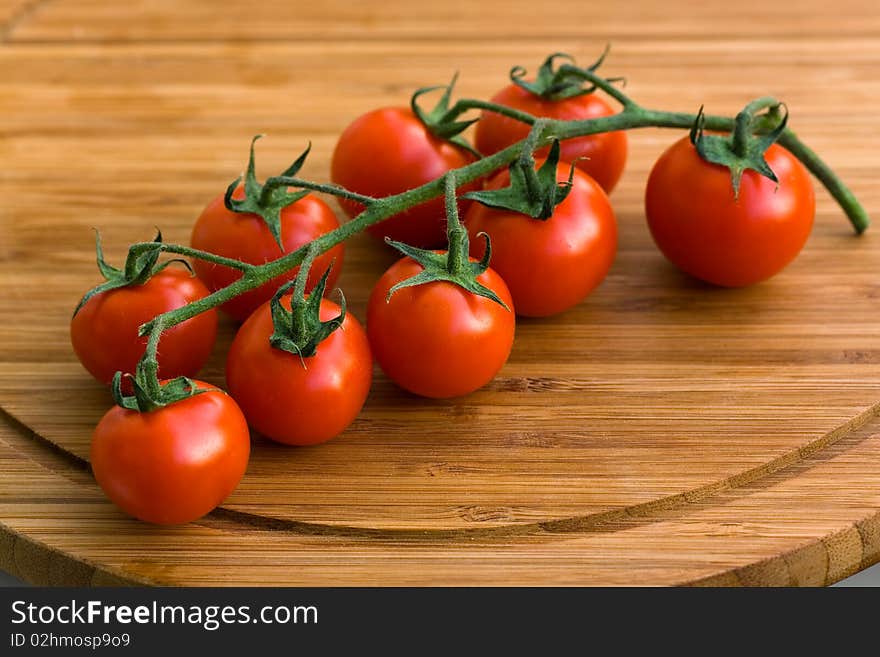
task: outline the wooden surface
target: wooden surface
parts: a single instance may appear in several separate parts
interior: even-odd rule
[[[304,174],[326,181],[334,139],[353,117],[380,105],[403,104],[415,87],[443,83],[458,69],[460,94],[486,97],[500,87],[513,63],[534,67],[547,53],[562,49],[587,62],[612,40],[606,74],[628,76],[630,93],[648,107],[732,114],[751,98],[771,93],[788,102],[794,129],[846,179],[874,217],[880,216],[877,170],[880,91],[880,14],[874,2],[744,3],[569,3],[545,15],[526,3],[454,3],[291,3],[0,1],[0,118],[0,292],[0,567],[37,583],[290,584],[828,584],[880,560],[880,292],[878,227],[856,239],[833,201],[819,188],[816,228],[800,258],[773,281],[745,290],[712,289],[678,274],[654,248],[642,217],[642,189],[651,163],[678,134],[653,129],[631,134],[630,164],[613,199],[620,227],[620,254],[607,280],[583,305],[553,320],[521,320],[511,359],[494,383],[467,398],[438,402],[413,398],[379,375],[363,414],[343,437],[318,448],[288,449],[256,439],[248,474],[224,506],[200,522],[181,528],[156,528],[128,519],[105,500],[89,474],[86,459],[91,430],[111,401],[77,363],[68,344],[68,317],[79,295],[96,281],[91,226],[101,228],[109,258],[119,263],[128,243],[149,238],[157,224],[171,241],[185,242],[196,214],[243,168],[249,136],[264,131],[257,160],[261,174],[279,170],[311,139],[314,148]],[[368,290],[392,257],[360,238],[350,244],[342,283],[354,312],[362,318]],[[222,354],[234,328],[227,322],[205,379],[222,384]]]

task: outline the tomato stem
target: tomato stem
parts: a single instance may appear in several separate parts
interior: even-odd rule
[[[469,247],[467,231],[463,227],[460,221],[458,211],[458,201],[456,197],[456,179],[455,172],[451,171],[445,175],[445,206],[447,221],[447,229],[449,269],[454,276],[460,276],[469,270]]]
[[[235,194],[242,182],[241,176],[229,184],[224,195],[224,205],[231,212],[261,217],[280,249],[284,250],[281,235],[281,214],[283,209],[307,195],[307,190],[289,194],[287,186],[267,182],[261,186],[256,177],[254,149],[256,142],[263,135],[255,135],[252,140],[249,153],[249,159],[243,182],[244,198],[236,199]],[[282,171],[281,176],[295,176],[303,165],[311,149],[311,142],[306,149],[289,167]]]
[[[539,202],[541,197],[541,186],[535,168],[534,151],[536,150],[548,123],[547,119],[539,119],[533,124],[529,133],[523,142],[523,146],[518,159],[518,165],[523,173],[529,200],[533,202]]]
[[[270,309],[273,326],[273,333],[268,341],[272,347],[298,356],[303,367],[306,368],[305,358],[316,355],[318,345],[334,331],[341,327],[346,315],[346,300],[340,289],[340,315],[328,321],[321,321],[320,313],[325,287],[334,263],[328,266],[310,294],[306,296],[305,290],[310,271],[317,254],[314,249],[309,249],[295,279],[282,285],[273,296],[270,302]],[[293,291],[290,298],[290,310],[285,309],[280,300],[292,287]]]
[[[470,293],[490,299],[510,311],[509,307],[495,292],[477,280],[487,270],[491,251],[491,243],[488,234],[484,233],[479,234],[485,239],[486,245],[483,258],[478,262],[471,262],[469,255],[470,248],[468,231],[461,224],[458,213],[458,200],[456,196],[456,171],[452,170],[443,175],[445,208],[447,219],[447,251],[441,252],[419,248],[387,238],[385,242],[422,266],[422,271],[415,275],[397,283],[388,290],[386,302],[399,290],[439,281],[449,282],[460,287]]]
[[[747,156],[748,144],[751,134],[751,130],[752,116],[743,111],[736,115],[734,128],[732,134],[732,148],[735,154],[741,158]]]
[[[376,202],[375,198],[348,190],[338,185],[317,183],[291,176],[275,176],[267,180],[265,185],[282,185],[290,187],[296,187],[324,193],[356,202],[366,206]]]
[[[205,387],[200,390],[190,378],[182,376],[160,384],[157,357],[158,344],[165,326],[161,318],[157,318],[150,333],[144,354],[139,361],[134,376],[118,372],[114,375],[111,387],[113,398],[118,405],[124,408],[144,413],[149,412],[206,391]],[[130,381],[133,394],[127,397],[123,392],[122,387],[123,376]]]
[[[541,129],[531,131],[527,138],[490,156],[484,157],[421,186],[395,195],[377,199],[356,194],[337,186],[315,183],[288,176],[276,176],[277,183],[326,193],[358,202],[366,206],[362,212],[347,223],[304,246],[260,266],[252,266],[176,245],[162,244],[161,251],[199,258],[239,269],[244,274],[231,284],[187,305],[159,316],[141,327],[141,336],[150,333],[156,326],[171,327],[257,287],[300,265],[310,249],[317,253],[323,253],[370,226],[444,194],[450,184],[462,185],[485,176],[539,148],[550,144],[554,138],[562,140],[607,132],[649,127],[690,129],[698,116],[693,113],[659,111],[641,107],[610,81],[588,69],[573,68],[578,76],[606,92],[623,106],[622,111],[615,115],[575,121],[546,120]],[[787,127],[778,140],[818,178],[844,210],[857,233],[862,233],[870,224],[867,213],[844,182],[808,147]],[[536,123],[535,117],[479,100],[462,99],[450,108],[450,114],[469,109],[494,111],[527,123]],[[731,117],[704,115],[704,128],[714,131],[731,131],[737,121]],[[146,248],[141,243],[131,248]]]
[[[463,198],[475,200],[487,207],[506,210],[541,220],[547,220],[551,218],[557,205],[563,202],[571,190],[575,167],[575,163],[570,163],[568,180],[562,183],[557,180],[558,165],[560,161],[561,149],[559,139],[554,139],[543,164],[536,170],[533,154],[528,148],[524,148],[520,158],[509,166],[509,184],[505,187],[468,192],[464,194]],[[533,128],[536,134],[542,127],[537,122]]]
[[[745,158],[748,154],[750,141],[753,137],[754,133],[754,126],[756,119],[756,114],[763,110],[775,110],[781,103],[772,97],[762,97],[751,102],[741,111],[736,116],[732,136],[732,145],[734,153],[741,158]]]
[[[852,224],[857,234],[862,234],[870,225],[870,219],[865,209],[857,199],[853,193],[837,175],[816,153],[800,140],[791,129],[786,128],[777,142],[788,150],[807,167],[810,172],[820,181],[843,210]]]
[[[96,258],[98,269],[106,280],[88,291],[81,299],[74,310],[74,317],[86,303],[97,294],[118,288],[144,284],[153,276],[157,274],[171,264],[177,262],[181,263],[193,273],[189,263],[180,259],[174,259],[161,263],[157,261],[163,245],[160,230],[152,242],[138,244],[136,248],[131,246],[122,271],[110,265],[105,261],[99,232],[96,230]]]
[[[512,82],[522,89],[534,95],[549,101],[557,101],[593,93],[600,85],[595,84],[591,78],[585,77],[583,73],[594,73],[603,63],[610,50],[610,44],[608,44],[598,59],[590,66],[583,68],[574,65],[574,59],[570,54],[558,52],[551,54],[538,68],[533,80],[525,80],[527,70],[521,66],[512,67],[509,75]],[[554,68],[556,59],[566,60],[571,63]],[[621,78],[609,78],[604,81],[610,83],[626,80]],[[626,105],[633,102],[627,98],[620,101]],[[591,86],[583,87],[583,81],[591,81]],[[616,92],[612,91],[610,95],[614,96]]]
[[[537,120],[537,117],[520,110],[490,102],[477,99],[462,99],[457,101],[449,111],[449,116],[453,118],[467,111],[477,109],[493,112],[516,120],[531,125]]]
[[[128,252],[136,254],[152,250],[186,256],[244,271],[254,269],[255,265],[230,258],[176,244],[164,244],[158,245],[154,242],[143,242],[132,244]]]
[[[619,102],[625,108],[634,108],[639,106],[619,88],[615,86],[614,82],[626,82],[624,78],[606,78],[595,73],[595,69],[583,69],[573,65],[565,64],[560,67],[559,72],[571,77],[576,77],[589,82],[596,88],[600,89]]]
[[[457,71],[448,85],[421,88],[415,91],[410,100],[410,108],[412,112],[432,135],[448,141],[469,152],[477,158],[482,156],[460,134],[479,119],[474,118],[463,121],[456,121],[457,116],[462,112],[449,107],[449,101],[458,77]],[[434,108],[428,112],[424,111],[419,104],[419,99],[422,95],[442,89],[443,93]]]
[[[157,321],[149,335],[145,352],[142,361],[145,376],[144,379],[147,390],[151,398],[158,398],[160,391],[160,386],[158,378],[158,346],[164,326],[163,321]]]
[[[788,115],[785,105],[770,97],[764,97],[751,102],[735,117],[733,129],[729,135],[705,134],[705,117],[702,106],[688,136],[700,157],[706,162],[726,167],[729,171],[735,201],[738,197],[742,177],[746,170],[753,171],[778,184],[779,180],[765,158],[766,152],[779,138],[786,128]],[[755,113],[763,110],[767,110],[759,116]]]

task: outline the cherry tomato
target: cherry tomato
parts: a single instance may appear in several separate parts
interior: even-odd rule
[[[257,265],[277,259],[284,255],[262,218],[255,214],[233,212],[226,208],[222,194],[213,200],[203,211],[194,226],[191,239],[191,247]],[[291,252],[308,242],[339,227],[339,221],[328,205],[320,199],[310,194],[283,209],[281,213],[281,237],[285,252]],[[222,305],[221,309],[239,321],[243,321],[258,307],[271,298],[280,285],[295,278],[298,267],[285,274]],[[213,292],[239,279],[241,272],[228,267],[195,259],[194,268],[198,275]],[[316,258],[306,289],[311,289],[329,265],[334,263],[328,282],[328,290],[335,284],[343,263],[344,247],[339,244]],[[245,197],[242,186],[233,195],[238,199]]]
[[[515,324],[512,297],[502,278],[490,268],[478,277],[477,281],[491,290],[506,303],[510,310],[485,297],[475,295],[453,283],[442,281],[398,289],[386,303],[389,290],[396,284],[421,272],[424,267],[406,256],[391,266],[373,288],[368,304],[367,331],[374,356],[387,376],[404,389],[424,397],[445,398],[467,394],[481,387],[492,379],[506,362],[513,344]]]
[[[727,167],[704,161],[686,136],[674,144],[658,159],[651,172],[646,189],[646,214],[653,238],[665,256],[682,270],[704,281],[727,287],[745,286],[767,279],[778,272],[797,256],[810,234],[815,214],[814,192],[809,174],[803,165],[783,147],[774,144],[765,152],[765,159],[779,180],[779,184],[749,169],[742,176],[738,199],[734,198],[730,172]]]
[[[624,131],[614,131],[565,140],[561,144],[561,159],[575,164],[580,169],[592,177],[610,194],[623,172],[627,156],[627,137]],[[492,98],[493,103],[526,112],[534,116],[563,120],[581,120],[613,115],[614,111],[606,101],[594,93],[561,100],[549,100],[511,83]],[[485,111],[476,125],[475,142],[477,150],[486,155],[491,155],[525,138],[530,130],[529,125],[493,112]],[[540,156],[546,156],[549,151],[549,146],[536,152]]]
[[[208,390],[150,412],[140,412],[115,406],[106,413],[95,429],[91,447],[91,464],[97,482],[111,500],[125,512],[141,520],[164,525],[190,522],[208,513],[226,499],[236,487],[246,470],[250,449],[249,434],[245,418],[231,397],[205,383],[195,382],[198,387]]]
[[[168,267],[152,277],[144,284],[113,289],[93,296],[72,319],[70,329],[72,346],[81,363],[99,381],[108,385],[118,370],[132,375],[146,347],[147,337],[138,337],[138,327],[158,315],[181,307],[208,295],[208,291],[200,280],[184,269]],[[212,309],[166,330],[162,336],[158,357],[160,377],[194,376],[207,361],[214,345],[217,331],[217,313]]]
[[[267,437],[282,443],[294,445],[311,445],[327,441],[342,432],[358,415],[367,397],[372,379],[372,361],[368,340],[362,327],[351,313],[347,313],[341,326],[320,343],[314,356],[303,358],[273,347],[268,343],[274,327],[268,302],[256,310],[241,327],[229,350],[226,368],[226,374],[229,391],[239,404],[252,427]],[[327,321],[339,316],[339,305],[323,298],[320,310],[321,321]],[[289,309],[291,300],[287,295],[281,302]]]
[[[372,111],[355,120],[342,134],[336,146],[331,163],[331,177],[334,182],[354,192],[379,198],[397,194],[430,182],[452,169],[460,168],[474,161],[474,156],[463,148],[433,135],[409,108],[385,108]],[[443,199],[441,195],[436,198],[390,218],[367,229],[370,234],[379,239],[387,237],[423,248],[435,248],[446,244],[446,219]],[[364,207],[359,204],[343,199],[339,202],[350,217],[357,215]],[[459,187],[458,195],[479,188],[477,181]],[[464,212],[469,202],[459,200],[459,211]]]
[[[616,255],[617,229],[614,214],[607,196],[600,186],[586,174],[575,169],[571,189],[565,200],[556,207],[552,216],[546,220],[535,219],[513,211],[493,209],[476,202],[470,207],[464,222],[471,237],[471,256],[482,256],[484,242],[476,236],[483,231],[490,236],[492,248],[491,266],[503,278],[511,293],[517,313],[524,316],[542,317],[559,313],[582,301],[606,276]],[[497,189],[509,186],[510,172],[505,169],[488,182],[487,189]],[[570,164],[558,163],[557,179],[562,182],[568,179]]]

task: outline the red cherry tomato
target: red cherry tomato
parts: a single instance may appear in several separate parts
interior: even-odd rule
[[[140,412],[115,406],[106,413],[95,429],[91,447],[91,464],[97,482],[111,500],[125,512],[141,520],[164,525],[190,522],[208,513],[230,495],[244,474],[249,459],[250,443],[246,420],[236,404],[229,396],[205,383],[196,382],[197,387],[209,390],[150,412]]]
[[[614,214],[607,196],[600,186],[586,174],[575,169],[571,189],[565,200],[556,207],[552,216],[546,220],[535,219],[513,211],[493,209],[474,202],[464,220],[471,238],[471,256],[482,256],[485,243],[476,236],[483,231],[490,236],[492,248],[491,266],[503,278],[511,293],[517,313],[524,316],[542,317],[559,313],[579,303],[605,278],[616,254],[617,230]],[[505,169],[488,182],[487,189],[497,189],[509,186],[510,172]],[[568,180],[570,165],[561,162],[557,168],[557,181]]]
[[[744,171],[737,200],[734,196],[729,168],[703,160],[686,136],[671,146],[654,165],[646,188],[646,214],[653,238],[666,257],[684,271],[700,279],[720,286],[735,287],[750,285],[773,276],[797,256],[810,234],[815,214],[814,192],[809,174],[803,165],[783,147],[774,144],[765,152],[765,159],[778,178],[779,184],[751,170]]]
[[[610,194],[623,172],[627,156],[627,137],[624,131],[615,131],[561,141],[561,160],[575,163],[577,167],[592,177]],[[534,116],[563,120],[581,120],[613,115],[614,111],[606,101],[593,93],[561,100],[547,100],[512,83],[503,89],[492,98],[493,103],[526,112]],[[525,138],[530,130],[529,125],[493,112],[485,111],[476,126],[475,141],[477,150],[485,155],[491,155]],[[549,151],[549,146],[536,152],[540,156],[546,156]]]
[[[334,182],[354,192],[379,198],[397,194],[422,185],[441,176],[450,170],[462,167],[474,161],[474,156],[464,149],[432,134],[409,108],[385,108],[372,111],[355,120],[342,134],[336,146],[331,163],[331,177]],[[440,196],[368,228],[369,233],[380,240],[386,236],[421,248],[435,248],[446,244],[446,224],[444,199]],[[341,198],[340,204],[351,218],[364,208],[359,204]],[[459,195],[479,188],[478,182],[461,185]],[[459,211],[464,212],[469,202],[459,200]]]
[[[495,376],[507,360],[513,344],[515,323],[512,299],[505,282],[490,268],[476,279],[491,290],[509,306],[509,311],[490,299],[475,295],[452,283],[442,281],[398,289],[386,303],[386,298],[392,286],[421,272],[423,267],[407,256],[391,266],[373,288],[368,304],[367,331],[374,356],[387,376],[404,389],[424,397],[445,398],[467,394],[483,386]]]
[[[267,437],[282,443],[294,445],[311,445],[327,441],[341,433],[358,415],[367,397],[372,379],[372,360],[366,334],[354,316],[348,312],[342,325],[318,345],[315,355],[301,359],[296,355],[273,347],[268,343],[274,327],[268,302],[256,310],[241,327],[229,350],[226,368],[226,374],[229,391],[239,404],[252,427]],[[325,298],[321,303],[320,316],[323,322],[339,316],[339,306]],[[289,309],[291,300],[287,295],[281,302]]]
[[[72,319],[70,329],[72,346],[81,363],[99,381],[108,385],[117,371],[133,374],[146,347],[147,337],[138,337],[138,327],[158,315],[181,307],[208,295],[208,291],[199,279],[183,269],[168,267],[152,277],[144,284],[114,289],[94,295]],[[158,357],[160,377],[194,376],[209,359],[217,334],[217,315],[213,308],[167,330],[162,335]]]
[[[277,259],[283,254],[264,221],[256,214],[232,212],[226,208],[222,194],[213,200],[203,211],[194,225],[190,244],[193,248],[257,265]],[[339,221],[328,205],[320,199],[310,194],[283,209],[281,213],[281,234],[284,252],[291,252],[308,242],[339,227]],[[243,321],[258,307],[271,298],[280,285],[295,278],[298,267],[288,273],[237,297],[222,305],[221,309],[239,321]],[[242,273],[229,267],[194,259],[194,268],[198,275],[213,292],[239,279]],[[332,289],[342,268],[344,252],[343,244],[339,244],[316,258],[307,283],[309,290],[319,281],[320,275],[334,262],[328,281],[328,289]],[[233,198],[244,198],[244,190],[240,186]]]

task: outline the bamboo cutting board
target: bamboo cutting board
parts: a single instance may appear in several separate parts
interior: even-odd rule
[[[820,188],[814,233],[798,260],[772,281],[744,290],[713,289],[680,275],[654,248],[644,222],[641,196],[651,163],[680,133],[649,130],[631,133],[630,164],[613,198],[620,228],[620,252],[608,279],[585,303],[556,319],[519,321],[511,360],[491,385],[461,400],[429,401],[411,397],[379,374],[363,414],[344,435],[324,446],[292,450],[256,438],[247,476],[222,508],[189,527],[158,528],[130,520],[106,501],[87,470],[90,432],[112,401],[76,362],[67,339],[69,315],[80,294],[96,282],[91,227],[101,228],[108,258],[121,263],[128,243],[148,239],[159,225],[169,241],[185,242],[197,213],[243,168],[250,136],[265,131],[257,156],[260,176],[280,170],[311,140],[313,154],[303,174],[326,181],[335,138],[353,118],[376,106],[406,103],[411,89],[445,82],[459,70],[459,94],[486,98],[503,85],[512,64],[534,68],[550,51],[568,51],[586,64],[612,40],[606,74],[627,76],[632,97],[651,108],[733,114],[751,98],[770,93],[788,102],[797,133],[839,171],[874,216],[880,216],[876,166],[880,128],[880,14],[874,2],[736,3],[568,3],[550,13],[523,2],[413,3],[409,2],[231,3],[170,0],[116,3],[93,0],[1,1],[0,186],[0,567],[36,583],[281,584],[304,585],[450,584],[828,584],[880,560],[880,299],[878,226],[856,239],[838,208]],[[361,319],[370,286],[394,257],[363,238],[349,245],[341,286]],[[223,354],[235,327],[225,322],[215,356],[202,378],[221,385]]]

